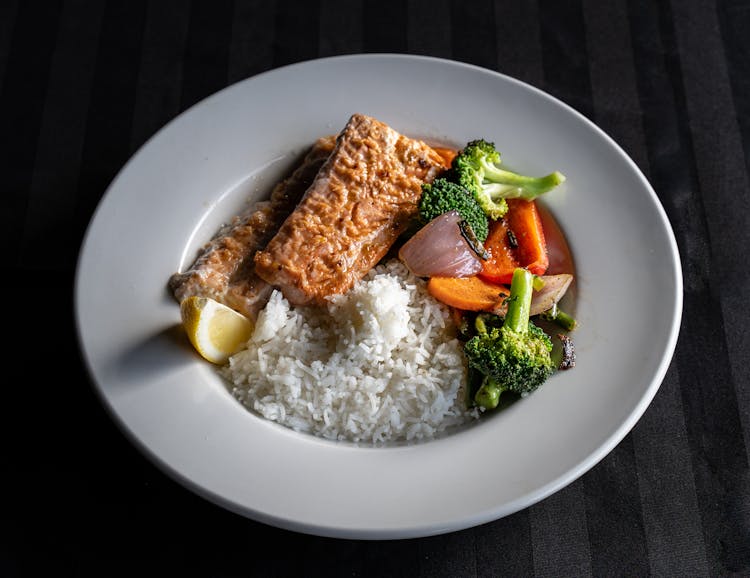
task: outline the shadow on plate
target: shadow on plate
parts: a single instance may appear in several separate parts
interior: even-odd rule
[[[181,324],[177,323],[163,329],[136,342],[112,360],[109,370],[120,378],[113,383],[135,385],[146,385],[156,379],[179,370],[184,370],[187,359],[194,355],[194,351],[183,330]]]

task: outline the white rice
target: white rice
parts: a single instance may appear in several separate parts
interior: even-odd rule
[[[395,259],[375,268],[347,294],[333,297],[325,308],[303,307],[292,308],[279,291],[274,291],[266,307],[259,315],[253,335],[244,350],[232,356],[222,373],[231,383],[232,394],[250,409],[269,419],[299,431],[330,439],[379,444],[430,439],[476,418],[477,410],[467,410],[465,402],[466,362],[447,308],[427,294],[424,281],[411,275],[402,263]]]

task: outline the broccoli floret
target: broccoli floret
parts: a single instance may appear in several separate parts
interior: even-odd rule
[[[477,334],[464,344],[464,350],[470,367],[482,373],[485,377],[474,399],[477,405],[490,409],[496,408],[502,391],[511,391],[522,395],[534,391],[552,374],[555,368],[551,355],[552,343],[550,337],[530,320],[530,306],[533,288],[533,275],[523,268],[516,268],[511,283],[507,312],[501,327],[485,324],[483,317],[478,316],[475,322]]]
[[[495,148],[494,143],[480,139],[469,142],[452,161],[450,179],[469,190],[489,217],[496,220],[504,216],[508,209],[506,198],[519,198],[531,200],[555,187],[564,181],[566,177],[557,171],[542,177],[533,177],[521,175],[499,168],[500,154]]]
[[[483,210],[471,193],[458,184],[443,178],[437,178],[430,184],[422,184],[422,194],[419,204],[419,217],[425,224],[435,218],[452,210],[456,210],[468,224],[479,241],[484,242],[488,235],[488,220]]]

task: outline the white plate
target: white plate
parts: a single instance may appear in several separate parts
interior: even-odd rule
[[[575,480],[599,461],[631,430],[657,391],[673,354],[682,311],[682,280],[677,249],[667,218],[649,183],[620,148],[587,119],[545,93],[503,75],[469,65],[439,59],[400,55],[360,55],[331,58],[291,65],[242,81],[204,100],[168,124],[131,159],[108,189],[92,220],[79,257],[75,293],[76,318],[83,355],[104,405],[133,442],[171,476],[205,498],[253,519],[289,529],[327,536],[379,539],[424,536],[462,529],[508,515],[540,500]],[[479,136],[495,142],[508,166],[533,175],[560,169],[568,181],[544,199],[568,236],[577,265],[577,368],[556,375],[530,397],[464,431],[436,441],[404,447],[360,448],[299,434],[251,414],[232,398],[212,367],[199,360],[180,333],[178,308],[164,286],[170,274],[189,264],[199,246],[252,195],[264,194],[316,137],[337,132],[354,111],[372,115],[407,135],[459,145]]]

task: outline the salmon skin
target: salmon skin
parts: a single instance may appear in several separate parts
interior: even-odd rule
[[[422,183],[430,182],[447,167],[444,158],[424,142],[404,136],[382,122],[363,114],[354,114],[337,138],[335,147],[297,206],[265,248],[257,252],[254,259],[256,274],[268,284],[280,288],[286,298],[294,305],[322,305],[330,295],[345,293],[384,256],[418,211]]]
[[[173,274],[168,281],[168,288],[179,302],[190,296],[209,297],[226,305],[254,320],[259,312],[265,305],[273,288],[256,274],[253,258],[256,252],[263,248],[297,204],[336,145],[335,136],[326,136],[317,140],[305,156],[300,166],[288,177],[275,186],[268,200],[256,203],[240,214],[236,216],[202,247],[190,268],[183,272]]]

